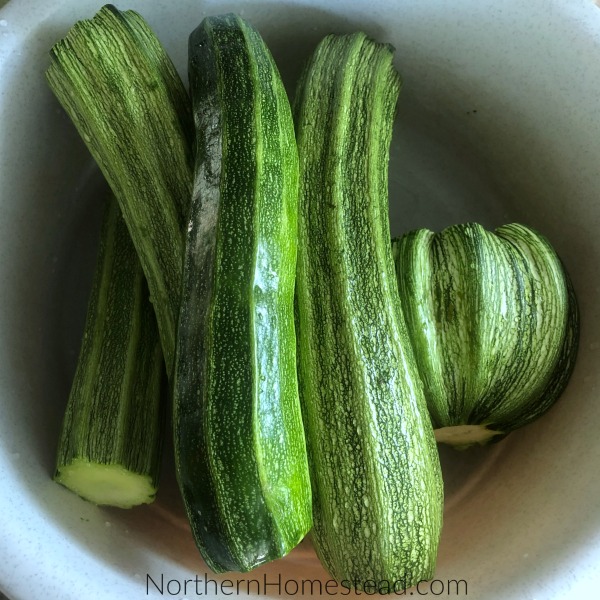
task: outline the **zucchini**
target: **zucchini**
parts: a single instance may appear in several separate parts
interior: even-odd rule
[[[527,226],[515,223],[502,226],[491,232],[474,223],[451,226],[437,234],[422,228],[393,241],[400,298],[425,390],[428,407],[438,440],[462,448],[501,439],[510,432],[537,419],[550,408],[564,390],[574,367],[578,343],[579,321],[577,303],[571,282],[558,256],[546,238]]]
[[[139,261],[115,199],[111,198],[106,209],[102,227],[98,260],[90,298],[80,354],[65,413],[57,456],[55,480],[87,500],[97,504],[125,508],[153,501],[157,491],[165,407],[163,358],[154,313],[148,299],[148,290]]]
[[[297,202],[298,162],[291,111],[277,68],[259,34],[235,14],[206,18],[189,37],[189,80],[196,126],[195,184],[187,231],[174,383],[174,439],[178,478],[194,538],[209,567],[216,571],[245,571],[286,554],[305,536],[311,525],[311,497],[306,453],[297,386],[293,301],[297,238]]]
[[[90,20],[79,21],[51,50],[51,63],[46,73],[51,88],[74,123],[117,198],[142,264],[156,313],[161,342],[169,376],[173,365],[184,245],[183,231],[192,190],[192,157],[191,142],[193,127],[188,95],[173,65],[156,37],[141,17],[133,11],[120,12],[114,6],[106,5]]]
[[[344,586],[388,592],[401,590],[433,575],[442,522],[443,490],[438,454],[398,296],[390,243],[387,190],[387,174],[390,142],[400,84],[399,76],[392,66],[392,47],[369,40],[362,32],[350,35],[329,35],[318,45],[301,79],[295,102],[296,127],[300,164],[299,225],[297,283],[299,378],[313,490],[313,543],[323,564]]]

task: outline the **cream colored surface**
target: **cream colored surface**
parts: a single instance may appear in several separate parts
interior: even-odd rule
[[[450,580],[466,580],[468,598],[481,600],[594,599],[600,586],[600,441],[599,437],[600,283],[600,162],[600,12],[591,0],[460,0],[450,3],[428,0],[206,2],[197,0],[170,2],[132,0],[119,8],[136,8],[150,21],[184,75],[187,35],[206,14],[238,10],[261,30],[271,47],[291,91],[304,61],[320,37],[331,31],[363,30],[396,46],[396,65],[405,78],[390,165],[390,197],[393,234],[415,227],[435,228],[472,219],[490,227],[511,221],[522,221],[546,233],[565,261],[579,296],[583,327],[578,365],[566,394],[544,418],[495,445],[461,454],[441,447],[446,489],[445,522],[436,576],[446,596]],[[41,598],[48,600],[183,597],[185,593],[159,594],[146,577],[175,586],[207,572],[194,546],[182,509],[168,451],[156,503],[129,511],[102,509],[86,503],[51,480],[56,440],[76,359],[95,251],[104,183],[74,130],[47,87],[43,75],[49,48],[77,19],[91,16],[101,3],[89,1],[12,0],[0,10],[0,477],[0,588],[14,600]],[[287,558],[258,570],[251,577],[269,582],[326,578],[307,541]],[[235,574],[213,580],[246,578]]]

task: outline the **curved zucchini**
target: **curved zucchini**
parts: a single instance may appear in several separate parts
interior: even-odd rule
[[[319,44],[304,73],[296,98],[296,125],[300,164],[299,227],[297,283],[299,378],[314,498],[312,538],[319,557],[331,574],[345,585],[360,588],[373,582],[380,592],[399,591],[433,575],[442,521],[443,489],[438,454],[398,296],[390,243],[387,191],[387,163],[400,81],[393,67],[391,47],[370,41],[363,33],[327,37]]]
[[[51,63],[46,73],[51,88],[71,118],[118,200],[146,276],[157,319],[167,370],[170,377],[173,364],[184,246],[183,231],[192,190],[192,159],[191,136],[193,129],[189,97],[173,65],[156,37],[140,15],[132,11],[121,12],[111,5],[105,5],[92,19],[79,21],[51,50]]]
[[[476,223],[451,226],[438,234],[424,229],[412,232],[393,242],[400,295],[437,439],[459,447],[500,439],[512,430],[530,423],[546,412],[564,390],[573,369],[577,351],[579,322],[577,304],[571,283],[556,253],[545,238],[527,226],[512,223],[489,232]]]
[[[174,427],[176,463],[179,482],[196,543],[209,566],[216,571],[245,571],[286,554],[304,537],[311,525],[310,483],[297,386],[293,301],[297,238],[297,201],[298,161],[290,107],[275,64],[259,34],[237,16],[229,15],[206,18],[189,38],[189,75],[196,129],[195,189],[188,223],[174,385]]]
[[[148,298],[148,290],[140,264],[116,200],[111,197],[104,216],[97,265],[78,363],[65,413],[58,449],[55,480],[93,503],[127,508],[139,504],[152,502],[157,490],[166,402],[162,385],[164,381],[164,366],[154,312]]]

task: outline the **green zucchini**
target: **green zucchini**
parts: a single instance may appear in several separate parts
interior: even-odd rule
[[[164,365],[154,312],[148,298],[148,290],[139,261],[115,199],[110,198],[103,221],[99,252],[78,363],[66,409],[58,448],[55,480],[93,503],[124,508],[153,501],[157,490],[165,412]]]
[[[189,80],[196,126],[195,189],[188,222],[174,384],[174,430],[176,465],[179,482],[194,538],[205,560],[214,571],[245,571],[286,554],[305,536],[311,525],[311,499],[307,460],[297,385],[293,302],[296,258],[298,161],[290,106],[274,61],[259,34],[235,14],[206,18],[189,38]]]
[[[313,489],[313,543],[324,566],[345,586],[389,592],[407,588],[433,575],[442,522],[443,490],[438,454],[398,296],[390,243],[387,189],[387,173],[391,136],[401,79],[392,66],[392,47],[374,42],[361,33],[325,37],[306,66],[296,97],[295,112],[300,165],[298,264],[296,288],[298,317],[299,379]]]
[[[51,50],[51,63],[46,74],[50,86],[74,123],[117,198],[146,275],[157,319],[167,370],[170,376],[173,364],[184,246],[183,230],[192,190],[192,144],[193,126],[188,95],[173,65],[154,34],[139,15],[132,11],[121,12],[107,4],[90,20],[79,21]]]
[[[526,226],[512,223],[489,232],[476,223],[451,226],[437,234],[422,228],[393,241],[399,291],[437,439],[459,447],[501,439],[508,433],[537,419],[549,409],[564,390],[573,369],[577,352],[579,324],[577,304],[571,282],[559,258],[545,237]]]

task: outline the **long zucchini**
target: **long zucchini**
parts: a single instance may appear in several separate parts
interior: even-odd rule
[[[310,485],[297,386],[293,304],[296,257],[298,161],[290,106],[273,59],[258,33],[237,16],[229,15],[206,18],[189,38],[189,80],[197,132],[194,194],[188,223],[174,385],[175,456],[179,482],[196,543],[209,566],[216,571],[245,571],[286,554],[302,539],[311,526]]]
[[[188,95],[173,65],[156,37],[141,17],[132,11],[121,12],[107,4],[90,20],[79,21],[51,50],[51,63],[46,73],[50,86],[74,123],[117,198],[146,275],[157,319],[167,370],[170,376],[173,364],[184,246],[183,230],[192,190],[192,163],[191,140],[193,129]]]
[[[578,343],[579,321],[577,304],[570,280],[559,258],[547,239],[529,227],[514,223],[489,231],[474,222],[449,227],[437,233],[421,228],[393,241],[400,297],[425,390],[426,399],[438,441],[461,447],[500,439],[510,432],[537,419],[549,409],[564,390],[574,367]]]
[[[318,555],[331,574],[346,586],[388,592],[401,590],[433,575],[442,521],[443,489],[436,445],[397,292],[390,242],[387,193],[387,163],[400,80],[392,65],[392,48],[370,41],[364,34],[326,37],[317,48],[304,73],[297,92],[295,112],[300,164],[299,229],[297,284],[299,370],[300,392],[305,421],[314,503],[312,536]]]
[[[137,255],[115,199],[111,198],[107,206],[102,228],[99,252],[79,358],[64,418],[58,449],[55,480],[91,502],[125,508],[153,501],[157,490],[166,400],[164,389],[164,364],[154,313],[148,298],[148,290]]]

